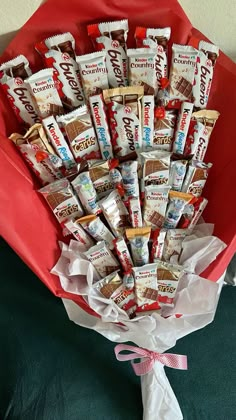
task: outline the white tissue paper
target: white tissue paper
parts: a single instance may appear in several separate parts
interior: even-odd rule
[[[214,225],[206,224],[196,225],[193,232],[184,239],[179,263],[184,266],[187,271],[180,280],[176,294],[174,308],[166,307],[162,312],[162,316],[156,313],[149,315],[139,316],[131,320],[127,316],[126,312],[121,309],[111,300],[102,297],[98,291],[91,286],[99,279],[92,265],[83,255],[83,249],[77,241],[71,240],[69,246],[61,243],[61,256],[51,272],[59,276],[62,288],[66,291],[83,297],[88,304],[100,317],[90,315],[71,300],[63,299],[64,305],[70,319],[78,325],[95,330],[111,341],[118,343],[123,343],[129,341],[142,348],[162,353],[173,347],[180,338],[209,324],[214,318],[224,276],[216,283],[200,277],[199,275],[217,256],[225,247],[224,243],[212,235]],[[144,412],[143,420],[181,420],[183,417],[177,400],[165,374],[164,366],[160,363],[156,362],[152,371],[141,377],[142,396]],[[122,325],[117,323],[122,321]]]

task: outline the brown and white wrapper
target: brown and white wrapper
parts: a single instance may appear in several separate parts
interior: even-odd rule
[[[157,272],[158,294],[158,301],[161,306],[167,306],[174,307],[174,300],[176,293],[179,281],[184,272],[183,267],[177,264],[173,264],[158,260],[156,261],[157,267]]]
[[[97,271],[99,275],[103,278],[112,273],[120,269],[120,266],[117,260],[107,246],[104,241],[98,243],[87,251],[83,253],[87,258],[93,265]]]
[[[115,239],[114,244],[117,256],[121,264],[124,271],[124,272],[128,272],[133,266],[133,262],[129,251],[126,243],[124,239],[122,238],[117,238],[119,239]]]
[[[133,228],[141,227],[143,226],[142,215],[140,200],[140,198],[138,197],[130,197],[128,201],[130,218],[131,224]]]
[[[91,95],[95,95],[101,93],[103,89],[109,89],[108,81],[108,77],[106,65],[105,60],[105,55],[106,55],[104,51],[99,51],[101,52],[96,52],[76,57],[76,62],[78,63],[85,96],[88,100]]]
[[[170,186],[166,185],[149,185],[145,187],[145,193],[144,210],[143,214],[144,222],[149,226],[153,228],[160,228],[163,226],[165,219],[165,215],[168,202],[168,197],[170,189]]]
[[[209,171],[212,166],[211,162],[207,164],[203,162],[199,161],[193,160],[191,164],[189,164],[185,179],[183,183],[182,190],[184,192],[189,193],[195,196],[196,197],[200,197],[208,176]]]
[[[105,298],[110,299],[113,294],[122,284],[122,280],[117,271],[115,272],[110,274],[101,280],[97,282],[94,284],[94,288],[98,290]]]
[[[164,247],[165,240],[167,231],[164,229],[155,229],[152,233],[152,238],[153,240],[151,250],[151,260],[152,262],[157,259],[162,259]]]
[[[162,118],[154,118],[154,125],[153,144],[153,148],[156,149],[166,151],[171,151],[172,147],[172,139],[173,139],[176,120],[176,112],[172,110],[165,110],[165,116]]]
[[[123,236],[125,227],[129,226],[129,216],[128,211],[125,206],[118,192],[114,191],[99,202],[99,206],[100,206],[107,221],[113,233],[116,237]]]
[[[134,263],[134,266],[138,267],[143,265],[149,263],[149,251],[148,244],[150,236],[151,228],[149,227],[144,227],[140,228],[136,228],[126,229],[126,236],[131,248],[132,259]]]
[[[95,189],[99,200],[108,195],[113,191],[113,184],[110,176],[109,165],[108,161],[90,161],[92,162],[89,167],[89,173]]]
[[[142,150],[145,151],[151,150],[153,146],[154,124],[154,96],[152,95],[144,95],[141,102],[142,104]]]
[[[173,145],[173,152],[176,153],[182,154],[184,151],[185,144],[187,136],[189,126],[192,112],[193,110],[193,104],[188,102],[183,102],[181,106],[180,111],[178,117],[177,125],[174,138]]]
[[[65,222],[65,226],[68,230],[75,238],[84,249],[87,250],[94,246],[94,242],[92,238],[90,237],[76,220],[72,219],[69,220]]]
[[[90,236],[91,235],[97,242],[104,241],[109,248],[112,249],[114,248],[113,240],[115,239],[114,235],[113,235],[100,218],[95,216],[89,215],[91,216],[85,216],[77,220],[77,224],[78,222]]]
[[[144,164],[143,167],[143,178],[142,183],[143,181],[144,186],[151,185],[159,185],[168,184],[169,180],[170,160],[170,153],[162,151],[157,150],[153,151],[140,153]]]
[[[144,312],[160,310],[160,306],[158,302],[158,294],[157,271],[157,266],[156,262],[151,264],[146,264],[141,267],[137,267],[133,268],[133,272],[135,281],[135,293],[138,306],[138,312]]]
[[[180,256],[182,248],[182,243],[186,236],[192,232],[188,229],[169,229],[171,230],[167,230],[163,254],[163,259],[168,262],[169,260],[173,263],[178,263],[179,256]]]
[[[135,49],[128,49],[127,53],[129,64],[129,85],[131,86],[138,85],[142,85],[144,88],[144,95],[154,95],[156,92],[155,69],[156,53],[156,49],[146,48],[139,48]]]
[[[107,118],[104,105],[103,98],[101,94],[97,95],[90,96],[89,100],[91,113],[99,145],[101,153],[102,158],[105,160],[113,158],[113,152],[110,133],[108,125]]]

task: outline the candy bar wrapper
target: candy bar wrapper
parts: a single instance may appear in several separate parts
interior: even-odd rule
[[[101,157],[99,146],[96,137],[92,123],[88,108],[84,105],[71,112],[68,114],[57,117],[57,121],[62,128],[65,132],[75,159],[79,162],[83,159],[100,159]]]
[[[83,206],[85,210],[88,214],[95,214],[95,215],[101,212],[101,211],[97,203],[97,200],[96,191],[93,185],[92,181],[90,177],[89,171],[85,171],[85,172],[80,173],[71,183]]]
[[[113,167],[115,168],[111,168],[109,174],[110,174],[110,178],[113,185],[113,186],[121,196],[122,197],[124,197],[125,193],[123,179],[121,173],[121,168]]]
[[[129,226],[129,216],[128,211],[125,206],[118,192],[117,191],[113,191],[106,197],[101,200],[99,204],[108,223],[113,233],[116,237],[123,236],[125,227]]]
[[[136,161],[128,161],[120,164],[122,178],[124,191],[125,193],[125,197],[123,198],[127,199],[130,197],[139,197],[139,192],[138,169],[138,162]]]
[[[108,22],[88,25],[88,34],[91,38],[96,50],[105,50],[106,56],[106,65],[108,73],[108,79],[110,87],[123,87],[128,85],[128,62],[126,52],[126,43],[128,31],[128,20],[122,20],[120,21]]]
[[[151,28],[137,27],[135,31],[135,36],[137,47],[141,48],[142,47],[148,47],[156,50],[155,68],[155,72],[156,76],[155,77],[156,89],[159,90],[161,89],[161,78],[168,78],[168,72],[167,49],[168,42],[171,34],[171,27],[161,28]]]
[[[14,112],[19,122],[28,127],[32,126],[36,123],[40,123],[40,118],[38,115],[38,111],[32,98],[29,90],[27,85],[25,81],[32,73],[27,59],[24,55],[19,55],[13,59],[0,65],[0,83],[4,92],[5,93]]]
[[[130,218],[131,224],[133,228],[139,228],[143,226],[142,215],[140,200],[140,198],[138,197],[130,197],[128,201],[129,211]]]
[[[112,141],[114,153],[117,157],[124,156],[130,153],[141,149],[142,145],[142,132],[141,121],[142,123],[141,104],[140,102],[143,95],[144,90],[143,86],[131,86],[131,87],[111,89],[103,91],[104,100],[106,104],[109,104],[109,112],[112,135]]]
[[[110,274],[115,271],[120,269],[120,265],[107,246],[104,241],[98,243],[91,248],[87,251],[83,253],[86,257],[93,265],[101,277],[104,277]]]
[[[111,297],[115,304],[124,311],[125,311],[127,315],[131,318],[135,317],[135,314],[137,306],[135,298],[135,295],[133,290],[128,290],[123,284],[118,288],[117,288]]]
[[[57,153],[60,157],[66,169],[70,169],[74,167],[76,163],[73,156],[71,151],[53,115],[48,117],[42,120],[42,123],[48,138],[50,142],[53,146]]]
[[[186,101],[194,102],[193,89],[195,70],[197,60],[198,56],[198,50],[190,46],[181,45],[173,44],[172,49],[172,59],[169,79],[170,79],[169,97],[170,101],[177,100],[182,101]]]
[[[170,170],[169,183],[171,187],[171,189],[177,191],[181,191],[183,183],[187,168],[188,161],[186,160],[172,160],[170,166]]]
[[[124,239],[123,238],[119,238],[114,240],[114,245],[116,252],[118,258],[124,271],[124,272],[128,272],[133,266],[133,262],[129,251],[126,243]]]
[[[83,216],[83,211],[79,202],[73,191],[71,186],[68,180],[65,178],[54,182],[39,190],[39,191],[44,197],[48,205],[53,212],[59,223],[66,221],[69,217],[73,218],[78,217],[76,218]]]
[[[142,149],[143,151],[147,151],[153,147],[153,143],[154,123],[154,96],[152,95],[144,95],[141,102],[142,104]]]
[[[35,47],[36,51],[44,57],[45,53],[49,51],[50,50],[54,50],[65,54],[65,58],[67,55],[71,58],[75,60],[75,40],[73,36],[70,32],[66,32],[66,33],[55,35],[44,40],[36,44]]]
[[[197,111],[192,114],[192,118],[199,122],[203,123],[208,131],[209,139],[211,135],[216,122],[220,115],[221,114],[217,111],[213,110],[205,110],[207,109],[203,110]]]
[[[93,238],[98,242],[103,241],[104,241],[107,246],[112,250],[114,249],[114,244],[113,242],[115,238],[114,236],[106,226],[100,218],[92,215],[88,216],[85,216],[77,220],[76,223],[77,224],[81,225],[86,232]]]
[[[134,265],[138,267],[143,265],[149,263],[149,253],[148,244],[150,236],[151,228],[149,227],[141,227],[143,228],[138,228],[126,229],[126,236],[131,246],[131,250],[132,258]]]
[[[183,213],[185,207],[192,199],[192,195],[181,192],[174,191],[170,191],[169,196],[169,203],[166,212],[164,221],[163,226],[166,229],[172,229],[176,228]]]
[[[110,274],[103,279],[99,281],[94,284],[94,288],[98,290],[105,298],[110,299],[113,294],[116,290],[122,286],[122,280],[118,273],[119,272],[114,272]]]
[[[200,161],[193,161],[191,162],[193,163],[189,164],[185,179],[183,183],[182,190],[184,192],[189,193],[195,196],[196,197],[200,197],[208,176],[209,171],[212,166],[211,162],[207,164]]]
[[[89,170],[90,176],[97,194],[98,200],[99,200],[110,194],[113,190],[114,189],[111,177],[110,176],[109,165],[107,161],[106,162],[102,161],[95,161],[90,165]]]
[[[138,313],[160,310],[160,305],[158,301],[158,294],[157,271],[157,263],[147,264],[141,267],[134,267],[133,270],[135,285],[135,292],[137,304],[138,305],[137,312]]]
[[[156,150],[154,151],[141,153],[141,157],[143,162],[143,175],[141,180],[141,184],[142,198],[144,194],[144,188],[149,185],[161,185],[169,183],[170,159],[170,153],[162,151]]]
[[[168,199],[170,188],[170,186],[162,185],[163,186],[155,185],[149,185],[145,187],[145,198],[143,215],[144,221],[147,225],[152,227],[153,229],[160,228],[164,225],[166,209],[168,203]]]
[[[176,153],[182,154],[184,151],[185,144],[187,136],[189,126],[192,112],[193,110],[193,104],[188,102],[183,102],[181,106],[180,111],[178,117],[177,125],[175,133],[175,135],[173,143],[173,152]]]
[[[75,57],[79,66],[81,78],[85,95],[88,100],[91,95],[95,95],[101,93],[103,89],[109,89],[107,71],[105,61],[105,52],[103,51],[97,52]]]
[[[153,239],[151,250],[151,260],[152,262],[157,259],[161,260],[162,259],[165,241],[167,231],[164,229],[160,229],[156,228],[152,233],[152,241]]]
[[[157,260],[156,263],[157,267],[156,268],[157,275],[158,293],[158,301],[161,306],[165,305],[166,306],[174,307],[174,300],[176,293],[179,281],[185,270],[180,265],[167,263],[162,261]]]
[[[155,49],[147,48],[139,48],[135,49],[128,49],[127,53],[129,65],[129,86],[138,85],[142,85],[144,88],[144,95],[154,95],[155,93],[156,82],[155,77],[155,71],[156,51]]]
[[[102,158],[105,160],[113,158],[113,151],[111,142],[111,138],[109,129],[105,110],[104,105],[103,98],[101,94],[97,95],[93,95],[89,97],[90,108],[93,121],[100,149]]]
[[[71,219],[65,222],[65,226],[69,231],[76,239],[80,245],[81,252],[82,252],[89,250],[93,245],[94,247],[94,242],[93,240],[85,231],[78,222],[73,219]]]
[[[191,231],[187,229],[169,229],[171,230],[167,230],[164,247],[163,254],[163,260],[168,262],[169,261],[172,263],[178,263],[178,261],[181,251],[182,247],[182,243],[184,239],[187,235],[191,233]]]
[[[199,197],[198,200],[193,203],[194,210],[193,215],[193,217],[192,217],[189,225],[188,226],[189,229],[193,228],[198,222],[204,210],[208,203],[208,200],[202,197]]]
[[[212,81],[213,77],[214,67],[216,60],[219,55],[219,48],[214,45],[204,41],[199,41],[199,52],[196,67],[195,78],[195,82],[193,88],[194,105],[198,108],[205,109],[207,105],[210,93]]]
[[[154,117],[154,127],[153,144],[153,148],[165,151],[169,151],[170,152],[172,148],[172,139],[173,139],[176,120],[176,115],[175,111],[171,110],[165,110],[165,112],[163,118]]]

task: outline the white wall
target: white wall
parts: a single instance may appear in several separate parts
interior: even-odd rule
[[[236,61],[236,0],[179,0],[180,4],[181,4],[193,25],[201,31],[222,49],[227,54]],[[28,19],[43,1],[44,0],[0,0],[1,7],[0,18],[0,53],[2,52],[8,43],[14,36],[16,32]]]

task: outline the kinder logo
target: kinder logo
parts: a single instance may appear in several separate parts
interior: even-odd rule
[[[124,108],[124,112],[127,114],[131,114],[132,110],[131,107],[127,106]]]
[[[119,48],[120,44],[119,45],[119,41],[115,40],[113,40],[111,44],[113,48]]]
[[[144,124],[145,126],[149,126],[150,118],[150,113],[151,103],[149,102],[145,102],[144,105]]]
[[[23,81],[20,77],[18,77],[14,79],[14,81],[17,86],[21,86],[24,82]]]
[[[99,106],[98,102],[94,102],[93,105],[93,113],[95,120],[97,126],[101,126],[102,125],[101,120],[101,118]]]
[[[187,119],[190,113],[190,110],[188,109],[184,109],[182,118],[180,124],[180,130],[183,131],[184,131],[187,123]]]

